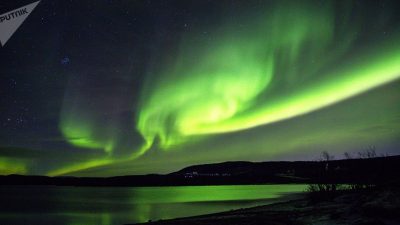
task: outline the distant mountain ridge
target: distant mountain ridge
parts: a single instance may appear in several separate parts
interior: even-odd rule
[[[311,183],[326,182],[326,172],[329,171],[329,181],[337,183],[399,183],[400,160],[400,156],[390,156],[386,157],[382,157],[363,159],[356,159],[336,160],[327,162],[317,161],[301,161],[251,162],[241,161],[189,166],[176,172],[164,175],[150,174],[152,175],[135,175],[111,177],[100,178],[94,177],[55,177],[14,175],[0,176],[0,185],[48,185],[71,186],[153,186],[198,185],[257,184],[278,183]]]

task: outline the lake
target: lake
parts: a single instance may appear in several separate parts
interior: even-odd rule
[[[302,192],[306,189],[306,185],[225,185],[223,186],[192,186],[170,187],[68,187],[46,186],[0,186],[0,224],[17,225],[117,225],[163,219],[190,216],[211,213],[272,203],[289,194]]]

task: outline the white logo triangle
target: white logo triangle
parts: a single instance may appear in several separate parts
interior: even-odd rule
[[[27,5],[0,15],[0,42],[2,46],[4,46],[8,40],[30,14],[38,4],[41,1],[38,1]]]

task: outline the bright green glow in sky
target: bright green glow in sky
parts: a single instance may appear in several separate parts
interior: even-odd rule
[[[77,119],[72,116],[72,114],[68,114],[64,113],[61,119],[60,128],[64,136],[68,141],[72,145],[83,148],[96,149],[102,149],[107,152],[112,151],[114,144],[112,138],[106,138],[96,137],[96,129],[97,129],[96,125],[89,117]]]
[[[297,116],[325,107],[354,96],[368,90],[397,79],[400,77],[400,51],[395,52],[389,51],[392,54],[382,54],[372,57],[372,62],[376,62],[369,65],[352,65],[351,69],[340,70],[336,73],[327,75],[334,78],[314,85],[315,87],[305,90],[301,90],[290,96],[268,103],[257,110],[248,113],[244,115],[240,115],[229,120],[223,120],[213,124],[201,124],[198,126],[190,126],[183,130],[181,134],[188,135],[229,132],[275,122]]]
[[[63,167],[59,169],[53,170],[46,174],[49,176],[56,176],[63,175],[69,173],[75,172],[86,169],[96,167],[107,165],[111,163],[116,162],[115,160],[111,160],[111,159],[106,158],[104,159],[91,159],[86,161],[82,163],[77,163],[67,166]]]
[[[128,156],[129,157],[119,158],[112,158],[109,154],[105,157],[90,159],[83,162],[71,164],[72,165],[65,166],[55,170],[53,170],[47,173],[48,176],[58,176],[75,172],[78,172],[82,170],[98,167],[109,165],[115,163],[120,163],[127,162],[131,160],[135,159],[142,155],[151,146],[145,145],[144,144],[141,148]],[[94,145],[89,146],[81,145],[71,142],[70,143],[80,147],[92,148],[93,146]],[[101,145],[97,148],[101,149]]]
[[[216,32],[212,42],[201,40],[196,42],[201,48],[191,42],[182,44],[181,49],[174,63],[170,64],[161,74],[157,74],[149,80],[149,88],[143,95],[137,128],[149,144],[158,137],[160,147],[165,149],[186,141],[192,136],[238,131],[295,117],[336,103],[397,79],[400,75],[400,49],[397,39],[382,43],[370,45],[371,50],[361,52],[341,64],[333,64],[338,60],[352,54],[350,45],[354,40],[354,36],[357,26],[336,28],[333,10],[328,3],[325,8],[315,9],[313,5],[292,3],[295,5],[282,4],[275,9],[272,15],[263,16],[249,24],[249,31],[241,32],[229,25],[223,26],[222,31]],[[334,33],[339,31],[344,33]],[[187,38],[192,40],[197,38]]]
[[[26,162],[22,161],[23,160],[18,160],[10,158],[0,157],[0,174],[4,175],[15,174],[26,174],[27,172],[28,171]]]
[[[183,31],[176,46],[167,48],[168,52],[161,51],[153,68],[146,68],[145,82],[136,92],[140,101],[133,103],[134,112],[129,112],[136,120],[132,121],[131,136],[119,131],[119,125],[101,115],[103,109],[113,107],[114,98],[109,98],[108,102],[99,97],[94,107],[84,99],[97,98],[99,93],[74,86],[69,87],[62,108],[59,127],[65,140],[74,147],[103,150],[105,154],[88,159],[66,164],[49,172],[50,175],[62,175],[100,167],[112,169],[112,164],[120,164],[116,171],[126,171],[125,167],[135,159],[142,157],[133,163],[143,168],[144,173],[153,165],[169,159],[172,155],[178,159],[176,163],[183,166],[196,163],[230,160],[241,160],[248,155],[254,156],[245,159],[255,160],[256,156],[272,156],[285,153],[294,153],[322,146],[329,143],[329,147],[337,147],[345,142],[354,147],[353,138],[362,141],[375,139],[376,143],[389,142],[398,134],[399,128],[396,121],[399,109],[391,106],[391,102],[383,95],[376,99],[363,102],[364,110],[372,103],[379,102],[390,110],[382,112],[383,123],[374,117],[381,112],[368,111],[369,118],[349,123],[345,126],[326,129],[337,124],[331,121],[336,117],[351,118],[357,115],[349,104],[339,113],[332,113],[319,124],[315,124],[314,119],[301,120],[301,116],[313,115],[359,96],[366,96],[367,92],[399,80],[400,75],[400,29],[397,22],[390,21],[390,10],[370,15],[374,20],[367,18],[365,14],[355,11],[351,2],[337,3],[326,1],[321,6],[312,2],[278,1],[262,9],[245,11],[237,18],[221,15],[221,19],[203,27],[199,26]],[[302,121],[297,129],[292,131],[290,126],[280,131],[277,122],[285,123],[290,119]],[[386,128],[378,131],[379,135],[373,135],[373,131],[359,138],[354,134],[374,126]],[[125,144],[122,140],[131,138],[137,131],[142,138],[141,143],[135,145]],[[256,140],[265,139],[269,142],[249,147],[248,139],[254,136]],[[223,139],[237,133],[236,140],[229,144]],[[168,150],[185,149],[180,151],[151,152],[161,149]],[[257,129],[262,131],[258,134],[246,135]],[[392,96],[398,96],[398,92],[391,90]],[[247,137],[240,139],[240,131]],[[204,152],[206,149],[214,149],[214,152]],[[117,156],[122,148],[126,152]],[[313,139],[312,144],[307,143],[307,139]],[[305,131],[304,124],[311,128]],[[264,146],[275,146],[273,150]]]

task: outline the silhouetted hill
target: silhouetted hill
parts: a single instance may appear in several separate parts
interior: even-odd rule
[[[0,176],[0,184],[5,185],[50,185],[73,186],[157,186],[180,185],[213,185],[236,184],[291,183],[311,183],[326,182],[325,174],[327,169],[330,171],[329,182],[336,183],[372,183],[376,184],[399,183],[400,160],[400,156],[391,156],[389,157],[381,157],[366,159],[357,159],[337,160],[328,162],[306,161],[299,161],[289,162],[285,161],[277,162],[226,162],[222,163],[191,166],[170,174],[162,175],[141,175],[110,177],[105,178],[83,177],[62,177],[28,176],[16,175]]]

